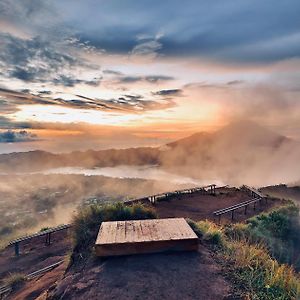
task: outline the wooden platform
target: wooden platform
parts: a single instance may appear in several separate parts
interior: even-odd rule
[[[171,218],[167,219],[140,220],[134,221],[125,221],[103,222],[101,225],[95,245],[96,256],[112,256],[136,254],[170,251],[193,251],[198,249],[198,240],[197,236],[185,220],[184,218]]]

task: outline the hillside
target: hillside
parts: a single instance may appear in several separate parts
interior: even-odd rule
[[[233,221],[230,214],[223,215],[221,224],[215,224],[212,212],[216,209],[244,201],[249,196],[245,190],[233,188],[219,188],[216,195],[206,193],[184,194],[158,202],[154,207],[147,202],[126,205],[118,204],[104,206],[94,205],[80,209],[73,219],[71,237],[54,234],[51,246],[44,245],[42,237],[31,245],[29,241],[21,247],[21,256],[12,257],[13,251],[11,247],[0,253],[0,262],[5,268],[5,274],[20,272],[34,271],[36,266],[42,266],[61,258],[72,245],[70,254],[65,256],[65,264],[33,280],[23,282],[23,285],[17,286],[9,299],[45,299],[49,300],[60,299],[94,299],[101,295],[101,299],[159,299],[163,298],[174,299],[225,299],[229,300],[240,299],[294,299],[300,292],[300,284],[296,277],[296,273],[288,266],[279,263],[293,264],[299,267],[299,261],[293,248],[297,239],[299,228],[297,207],[289,202],[270,197],[255,208],[250,206],[246,216],[243,209],[237,210]],[[97,258],[94,254],[93,247],[101,221],[109,220],[129,220],[174,217],[191,217],[194,221],[188,221],[199,237],[198,252],[161,253],[109,258]],[[14,264],[8,264],[7,260],[14,261]]]

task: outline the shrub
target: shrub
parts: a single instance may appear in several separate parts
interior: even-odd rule
[[[248,220],[247,229],[248,233],[247,234],[251,239],[252,243],[256,243],[259,242],[264,244],[270,251],[271,255],[283,263],[292,263],[293,257],[295,252],[299,247],[300,242],[299,233],[300,229],[299,218],[299,210],[296,205],[289,203],[290,204],[277,208],[270,212],[259,215]]]
[[[76,214],[73,218],[73,234],[74,248],[73,253],[80,253],[81,256],[85,254],[89,254],[95,241],[98,231],[100,226],[103,221],[120,221],[125,220],[152,219],[157,217],[154,210],[141,204],[135,204],[131,206],[127,206],[122,203],[117,203],[113,204],[102,205],[96,204],[85,207]]]
[[[197,223],[192,220],[188,218],[186,220],[187,222],[196,234],[197,236],[201,238],[202,236],[203,238],[203,231],[200,231],[202,230],[198,227]]]
[[[40,230],[40,232],[42,232],[50,229],[50,227],[42,227]]]
[[[201,221],[197,223],[196,224],[196,233],[197,231],[199,236],[202,236],[203,239],[215,245],[221,246],[224,244],[223,237],[223,233],[221,227],[218,226],[214,223],[207,220],[205,221]]]

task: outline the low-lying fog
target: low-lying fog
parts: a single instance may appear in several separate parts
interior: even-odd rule
[[[171,183],[178,184],[189,184],[198,186],[201,185],[207,185],[213,183],[220,185],[225,185],[222,181],[214,179],[200,180],[185,176],[180,176],[180,175],[165,171],[154,165],[140,166],[127,166],[123,165],[123,166],[97,168],[87,169],[89,168],[74,167],[68,167],[52,169],[47,170],[42,173],[47,175],[52,174],[78,174],[88,176],[98,176],[100,175],[115,178],[130,178],[139,179],[158,180],[162,180],[167,181]]]

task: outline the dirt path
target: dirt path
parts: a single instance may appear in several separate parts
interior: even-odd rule
[[[224,188],[223,190],[219,190],[215,196],[207,194],[193,194],[181,195],[176,198],[166,201],[159,201],[154,207],[158,214],[159,218],[176,217],[181,217],[193,219],[195,221],[208,219],[216,222],[219,220],[212,215],[214,211],[234,205],[245,201],[252,198],[244,192],[232,188]],[[240,222],[263,211],[268,210],[278,203],[274,201],[269,201],[266,205],[264,200],[261,205],[257,203],[254,211],[253,205],[249,206],[246,216],[244,213],[244,208],[239,209],[234,212],[234,222]],[[221,222],[224,223],[232,222],[231,217],[231,212],[226,214],[222,215]]]
[[[136,299],[150,300],[167,299],[171,300],[180,299],[198,299],[215,300],[222,299],[230,293],[231,286],[223,278],[218,265],[214,260],[208,248],[200,245],[198,252],[163,253],[159,254],[128,256],[95,261],[87,266],[80,273],[69,273],[58,285],[55,292],[55,299],[96,299],[109,300],[116,299],[129,300]]]

